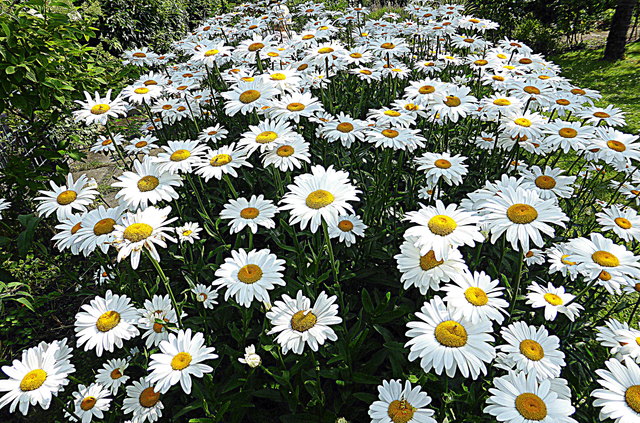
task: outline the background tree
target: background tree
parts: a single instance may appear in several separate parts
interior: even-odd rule
[[[609,33],[607,38],[607,42],[603,57],[608,60],[618,60],[623,58],[627,39],[627,35],[633,14],[633,12],[638,2],[637,0],[618,0],[615,12],[613,16]]]

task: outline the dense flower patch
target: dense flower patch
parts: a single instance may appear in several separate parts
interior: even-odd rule
[[[86,94],[75,112],[76,119],[104,130],[91,150],[108,154],[124,171],[113,184],[117,204],[107,204],[84,174],[41,193],[36,213],[57,221],[56,247],[86,257],[86,266],[96,273],[96,286],[79,286],[79,291],[96,294],[75,316],[75,338],[36,345],[4,369],[0,406],[26,415],[36,405],[48,410],[55,397],[69,420],[152,421],[367,421],[388,423],[466,421],[537,422],[640,421],[640,330],[631,326],[638,305],[616,320],[636,299],[640,285],[639,228],[638,137],[621,132],[625,116],[614,107],[594,107],[598,92],[572,85],[555,65],[514,39],[492,40],[495,23],[468,15],[460,5],[409,4],[401,15],[387,12],[380,20],[367,19],[368,9],[327,10],[323,4],[298,4],[291,13],[282,3],[239,5],[234,12],[212,18],[176,44],[172,53],[158,54],[144,48],[127,52],[126,63],[141,68],[140,77],[120,93]],[[112,132],[114,119],[138,131],[134,138]],[[71,376],[81,367],[83,379]]]

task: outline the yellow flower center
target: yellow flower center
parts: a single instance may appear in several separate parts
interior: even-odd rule
[[[104,313],[100,316],[96,322],[96,328],[101,332],[107,332],[111,330],[119,324],[121,320],[121,315],[117,312],[112,310]]]
[[[381,131],[382,135],[388,138],[396,138],[399,134],[399,132],[395,130],[391,129],[385,129]]]
[[[567,106],[568,105],[572,103],[569,100],[565,99],[557,99],[556,102],[556,104],[563,106]]]
[[[237,276],[238,280],[246,284],[251,284],[255,283],[261,279],[263,274],[262,269],[258,266],[254,264],[247,264],[240,269]]]
[[[528,58],[522,58],[517,61],[521,64],[530,64],[534,61]],[[539,78],[542,79],[547,79],[545,78]]]
[[[522,89],[527,93],[530,94],[534,94],[536,95],[541,93],[540,89],[536,88],[538,87],[530,86],[526,86]]]
[[[159,179],[157,177],[150,175],[148,175],[143,177],[138,181],[137,186],[140,192],[146,192],[151,191],[158,187],[159,183]]]
[[[318,53],[322,54],[326,54],[333,53],[334,51],[334,49],[330,47],[324,47],[319,49],[318,48]]]
[[[145,141],[140,141],[136,143],[135,142],[135,147],[138,148],[142,148],[147,146],[149,144]]]
[[[137,94],[147,94],[150,90],[148,88],[144,87],[139,87],[141,88],[137,88],[133,91]]]
[[[81,223],[82,222],[78,222],[72,227],[70,231],[72,235],[76,233],[82,228]]]
[[[133,57],[140,58],[144,58],[148,56],[145,53],[141,52],[136,52],[132,54]]]
[[[182,235],[186,237],[190,236],[193,232],[192,230],[184,230],[182,233]]]
[[[380,47],[384,49],[392,49],[396,47],[395,44],[388,42],[386,43],[382,43]]]
[[[387,116],[396,117],[402,116],[400,115],[402,114],[394,110],[388,110],[383,113]]]
[[[123,235],[124,239],[134,243],[139,242],[149,237],[153,232],[153,227],[145,223],[135,223],[130,225],[124,230]]]
[[[261,93],[259,91],[255,90],[248,90],[239,95],[239,101],[245,104],[251,103],[257,100],[261,97]]]
[[[287,105],[287,109],[290,111],[296,112],[301,111],[305,109],[305,105],[301,103],[294,102]]]
[[[612,279],[612,275],[609,272],[602,270],[598,276],[599,279],[606,282]]]
[[[592,116],[603,119],[611,117],[610,116],[608,113],[599,111],[592,114],[594,115]]]
[[[606,267],[616,267],[620,265],[620,261],[615,255],[606,251],[599,250],[593,253],[591,257],[594,262],[601,266]]]
[[[475,306],[485,306],[488,302],[488,297],[485,292],[485,291],[480,288],[476,287],[470,287],[465,290],[464,295],[468,302]]]
[[[500,98],[493,101],[493,104],[499,106],[508,106],[512,104],[511,101],[505,98]]]
[[[407,423],[412,420],[417,409],[410,404],[410,403],[403,399],[404,400],[395,400],[389,403],[388,410],[388,415],[393,423]]]
[[[614,140],[611,140],[607,141],[607,146],[611,149],[617,152],[622,152],[626,150],[626,147],[624,143]]]
[[[443,345],[452,348],[458,348],[466,345],[468,337],[466,330],[460,323],[452,320],[448,320],[438,324],[435,330],[435,336],[437,341]]]
[[[348,220],[343,220],[338,223],[338,227],[341,231],[345,232],[349,232],[353,230],[354,226],[352,222]]]
[[[171,369],[180,371],[184,369],[189,366],[192,360],[192,356],[188,353],[184,352],[180,352],[174,356],[171,361]]]
[[[81,402],[80,407],[83,411],[87,411],[93,408],[97,402],[97,398],[92,396],[89,396],[84,398]]]
[[[160,393],[155,392],[152,386],[144,389],[141,393],[139,397],[139,403],[142,407],[146,408],[150,408],[156,405],[160,398]]]
[[[418,90],[419,93],[424,95],[432,93],[436,91],[435,87],[428,85],[424,85],[426,86],[421,86]]]
[[[550,304],[554,306],[559,306],[564,304],[563,300],[558,295],[551,293],[545,293],[544,295],[544,299]]]
[[[256,136],[256,142],[260,144],[265,144],[270,143],[276,140],[278,136],[278,134],[272,131],[265,131]]]
[[[544,350],[541,345],[537,342],[528,338],[527,340],[523,340],[520,344],[519,348],[521,353],[528,359],[534,361],[538,361],[545,357]]]
[[[516,397],[515,404],[516,408],[521,415],[523,417],[528,420],[540,421],[546,418],[547,414],[547,409],[546,405],[542,399],[533,393],[523,393]]]
[[[364,56],[360,53],[357,52],[353,53],[352,53],[349,55],[350,57],[358,59],[363,57]]]
[[[558,131],[558,133],[559,135],[564,138],[574,138],[576,137],[578,133],[575,129],[571,128],[563,128]]]
[[[372,71],[365,69],[361,69],[363,70],[358,71],[362,74],[368,75],[372,75]]]
[[[353,131],[354,127],[353,124],[352,124],[348,122],[341,122],[343,123],[339,123],[336,128],[337,130],[343,133],[347,133]]]
[[[622,217],[617,217],[619,218],[615,218],[614,221],[619,227],[625,229],[629,229],[632,227],[632,223],[627,219]]]
[[[449,107],[456,107],[461,105],[461,101],[459,97],[449,95],[449,96],[446,97],[446,100],[444,100],[444,104],[448,106]]]
[[[105,235],[110,233],[114,231],[114,226],[116,223],[114,219],[110,218],[102,219],[95,224],[93,230],[94,234],[97,236]]]
[[[434,165],[438,168],[443,169],[447,169],[451,167],[451,162],[445,159],[437,159],[434,163]]]
[[[320,209],[327,206],[331,204],[335,199],[334,195],[329,192],[325,190],[320,189],[313,192],[308,195],[306,199],[306,205],[310,208],[316,210]]]
[[[260,50],[266,46],[263,43],[257,42],[249,45],[248,48],[249,51],[254,52]]]
[[[123,375],[120,369],[116,368],[117,369],[112,370],[110,374],[111,379],[112,379],[116,380],[121,378]]]
[[[219,50],[215,49],[210,49],[212,50],[209,50],[204,53],[204,57],[210,57],[215,55],[219,53]]]
[[[295,151],[293,147],[289,145],[284,145],[280,147],[276,150],[276,154],[281,157],[288,157],[292,155]]]
[[[106,146],[111,144],[114,142],[110,139],[107,139],[103,140],[101,144],[102,146]]]
[[[258,217],[260,213],[259,209],[258,209],[254,207],[249,207],[242,209],[240,212],[240,216],[245,219],[254,219]]]
[[[499,82],[505,81],[505,78],[499,75],[495,75],[491,77],[493,78],[492,79],[496,81],[501,81]]]
[[[291,319],[291,326],[293,330],[300,332],[304,332],[310,329],[315,325],[317,321],[317,317],[310,311],[306,312],[302,310],[300,310],[293,315]]]
[[[428,271],[444,263],[444,260],[436,260],[434,251],[430,249],[430,251],[420,257],[419,263],[422,270],[424,271]]]
[[[201,293],[197,295],[197,301],[201,302],[205,302],[208,298],[207,294],[203,293]]]
[[[77,197],[77,193],[75,191],[71,190],[67,190],[60,193],[57,197],[57,203],[64,206],[69,204],[75,201]]]
[[[214,167],[219,167],[227,164],[231,162],[232,161],[232,157],[230,155],[226,154],[218,154],[210,159],[210,165]]]
[[[625,393],[625,400],[628,406],[632,409],[637,413],[640,413],[640,385],[635,385],[628,387]]]
[[[309,40],[314,38],[316,37],[312,34],[307,34],[303,36],[302,35],[302,40]]]
[[[574,265],[577,263],[568,260],[566,259],[570,256],[566,254],[561,256],[561,262],[566,265]]]
[[[488,61],[483,59],[479,59],[479,60],[474,61],[474,65],[479,66],[486,66],[488,63]]]
[[[35,369],[28,372],[22,379],[20,383],[20,389],[23,391],[32,391],[37,389],[44,384],[47,377],[47,373],[41,369]]]
[[[270,78],[273,80],[279,81],[284,80],[286,79],[286,75],[282,73],[273,73],[275,74],[271,74]]]
[[[518,118],[514,120],[514,123],[519,126],[525,127],[529,127],[533,124],[532,123],[529,119],[525,118]]]
[[[91,113],[95,115],[100,115],[108,112],[111,108],[109,105],[105,104],[97,104],[93,106],[92,106],[90,110]]]
[[[463,41],[467,43],[473,43],[475,40],[472,38],[464,38]]]
[[[191,152],[189,150],[183,149],[179,149],[177,150],[171,154],[170,159],[171,161],[176,162],[182,161],[187,159],[191,156]]]
[[[429,219],[428,226],[432,233],[442,236],[446,236],[452,233],[457,227],[457,223],[451,217],[444,215],[437,215]]]
[[[419,106],[413,103],[408,103],[404,106],[405,110],[411,111],[415,111],[419,110]]]
[[[537,219],[538,215],[537,210],[533,207],[529,205],[525,204],[514,204],[507,209],[507,217],[513,222],[519,224],[527,224],[532,222]]]
[[[575,88],[570,91],[570,92],[575,95],[585,95],[586,93],[586,91],[582,89],[578,88]]]
[[[252,82],[256,79],[255,78],[250,76],[247,76],[239,78],[243,81],[248,82]]]
[[[535,179],[535,184],[538,188],[547,190],[552,189],[556,186],[556,182],[554,178],[549,176],[543,175],[541,175]]]

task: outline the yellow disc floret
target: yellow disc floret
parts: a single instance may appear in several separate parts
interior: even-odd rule
[[[468,337],[466,329],[458,322],[452,320],[448,320],[437,325],[435,331],[435,339],[442,345],[452,348],[458,348],[467,344]]]

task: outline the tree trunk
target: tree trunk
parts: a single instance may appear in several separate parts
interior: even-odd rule
[[[618,0],[615,12],[613,16],[609,33],[607,38],[607,42],[604,54],[604,58],[608,60],[619,60],[623,58],[627,39],[627,34],[635,6],[636,6],[637,0]]]

